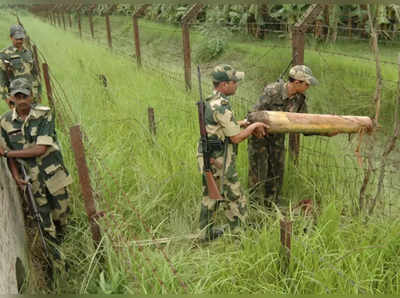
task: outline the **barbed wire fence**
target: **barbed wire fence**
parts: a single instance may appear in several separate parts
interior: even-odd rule
[[[358,197],[363,181],[365,165],[359,166],[354,149],[360,144],[358,138],[354,138],[346,142],[341,142],[339,149],[332,150],[332,140],[316,137],[312,137],[310,141],[302,142],[300,152],[299,169],[294,169],[295,173],[310,174],[310,176],[323,175],[328,176],[328,181],[332,181],[331,190],[334,194],[340,189],[342,198]],[[153,274],[161,288],[167,293],[168,288],[153,264],[146,248],[138,244],[136,246],[130,245],[131,239],[121,239],[112,227],[118,227],[118,222],[112,215],[119,212],[104,197],[112,197],[112,192],[104,181],[105,175],[109,175],[115,180],[111,171],[101,163],[101,155],[89,136],[84,131],[84,140],[88,153],[88,160],[90,164],[92,183],[96,185],[97,203],[105,209],[104,225],[107,235],[115,241],[114,249],[118,251],[118,245],[128,247],[130,255],[141,255],[140,260],[136,259],[137,269],[143,271],[137,273],[131,272],[136,280],[139,275]],[[400,195],[399,176],[400,160],[396,158],[387,159],[387,174],[384,181],[384,189],[388,190],[380,204],[382,214],[388,216],[395,216],[400,209],[395,199]],[[66,94],[57,78],[51,73],[52,83],[56,106],[63,118],[62,129],[67,136],[69,126],[73,125],[78,119]],[[144,56],[143,68],[158,72],[167,78],[179,82],[183,82],[183,68],[171,70],[167,61],[171,57],[155,56],[151,54]],[[361,61],[374,61],[373,59],[336,52],[314,50],[315,54],[320,56],[322,63],[321,68],[327,70],[331,69],[333,65],[325,58],[330,55],[340,56]],[[184,293],[188,293],[188,288],[162,246],[156,244],[157,248],[181,287]],[[118,46],[114,43],[113,51],[117,54],[132,57],[133,48],[128,37],[119,37]],[[236,96],[236,110],[244,116],[252,107],[254,101],[242,96]],[[373,176],[370,182],[370,187],[378,185],[378,171],[382,165],[378,162],[382,152],[374,152],[376,161],[372,170]],[[133,205],[132,208],[143,227],[150,237],[155,241],[155,235],[148,227],[138,210]],[[99,36],[94,40],[102,46],[107,47],[106,34],[95,34]],[[264,55],[268,57],[269,53],[275,49],[292,49],[288,47],[283,47],[279,45],[271,45]],[[382,81],[391,89],[396,87],[397,81],[385,79]],[[177,27],[175,30],[165,29],[172,35],[180,34],[181,28]],[[191,113],[194,107],[179,107],[183,112]],[[87,30],[82,30],[82,38],[89,38],[91,33]],[[382,64],[395,65],[399,64],[389,61],[381,61]],[[182,60],[181,53],[177,52],[174,58],[178,60]],[[150,289],[154,291],[154,286],[149,279],[147,283]],[[204,82],[208,90],[212,89],[211,83]],[[133,234],[134,242],[140,243],[139,239]],[[361,157],[365,159],[368,155],[363,151]],[[387,137],[380,131],[376,133],[382,137]],[[335,183],[343,186],[335,190]],[[357,283],[349,279],[350,284],[357,285]],[[365,76],[369,79],[376,80],[373,76]],[[260,67],[256,63],[248,67]],[[344,273],[339,269],[332,268],[339,273]],[[342,87],[346,88],[345,82],[341,81]],[[42,60],[46,61],[43,53],[41,53]],[[150,271],[144,272],[147,265]],[[332,163],[327,163],[327,160],[332,160]],[[127,199],[129,194],[123,194]],[[193,78],[196,72],[192,71]],[[258,91],[254,90],[255,97]],[[117,35],[122,36],[121,31]],[[315,181],[318,177],[312,177]],[[101,170],[98,165],[102,164]],[[98,29],[99,33],[104,31]],[[144,125],[142,129],[147,129]],[[321,195],[318,199],[323,199]]]
[[[188,293],[188,288],[163,247],[156,241],[151,246],[141,243],[143,239],[139,239],[134,233],[130,234],[133,239],[121,237],[118,233],[119,222],[114,215],[123,213],[117,206],[111,204],[106,198],[110,198],[114,196],[112,191],[105,181],[106,176],[108,180],[112,179],[116,183],[117,179],[110,169],[107,168],[102,161],[102,157],[97,147],[94,142],[90,140],[89,134],[85,132],[85,128],[81,128],[87,156],[91,171],[90,172],[91,183],[96,186],[95,192],[96,204],[100,209],[105,211],[103,216],[97,219],[104,231],[104,235],[110,237],[114,251],[121,253],[121,248],[127,249],[126,253],[136,257],[130,257],[132,272],[128,272],[133,275],[132,280],[136,282],[143,278],[143,284],[147,284],[148,290],[153,293],[169,293],[171,285],[163,280],[160,270],[152,259],[154,251],[151,247],[155,246],[170,269],[172,274],[175,278],[182,289],[182,293]],[[65,135],[69,135],[69,127],[78,122],[78,117],[76,113],[73,109],[70,100],[61,84],[50,68],[50,84],[51,84],[58,128]],[[145,232],[152,240],[156,240],[155,236],[138,210],[130,200],[128,193],[122,193],[120,196],[127,200]],[[44,53],[38,47],[40,62],[48,63]],[[151,279],[154,278],[158,281],[159,290]],[[141,294],[141,284],[135,289]],[[32,45],[37,44],[31,38]],[[136,272],[132,269],[135,263],[135,268]]]
[[[184,69],[171,68],[170,60],[177,61],[182,60],[182,56],[180,48],[176,46],[177,50],[174,55],[169,52],[161,53],[156,55],[151,51],[146,51],[153,45],[150,41],[146,46],[143,57],[143,68],[159,72],[165,77],[179,82],[183,81],[184,73]],[[358,56],[346,53],[323,49],[312,49],[307,48],[307,53],[313,53],[319,56],[322,63],[321,67],[325,72],[334,67],[328,62],[327,58],[331,56],[336,56],[341,57],[362,63],[374,62],[375,60],[367,55]],[[132,57],[136,56],[133,51],[132,40],[128,37],[133,32],[119,32],[114,29],[115,36],[118,36],[114,43],[113,52],[120,55]],[[234,104],[235,110],[241,115],[246,115],[252,108],[261,90],[255,90],[250,97],[246,96],[236,95]],[[162,31],[163,33],[175,38],[180,35],[182,28],[180,27],[181,23],[177,22],[171,25],[179,25],[174,28],[170,26],[166,28],[151,27],[146,24],[142,25],[146,30],[155,31]],[[316,156],[317,155],[324,156],[324,152],[315,152],[313,144],[309,145],[303,144],[302,152],[305,160],[309,160],[308,155]],[[105,25],[98,27],[96,34],[99,37],[94,40],[106,48],[108,42],[105,38]],[[289,51],[293,48],[279,44],[273,44],[273,42],[264,46],[268,49],[263,56],[268,56],[270,52],[274,50],[285,50]],[[394,90],[397,83],[395,80],[384,78],[382,81],[388,89]],[[344,31],[349,35],[350,30],[364,32],[369,35],[368,30],[343,26],[337,28]],[[360,178],[363,170],[359,165],[355,163],[353,168],[354,176]],[[396,192],[395,181],[395,177],[388,180],[386,188]],[[354,189],[360,185],[360,179],[351,179],[351,184],[344,189]],[[260,68],[259,63],[246,64],[246,71],[251,72],[252,68]],[[396,62],[392,61],[383,60],[379,62],[384,65],[393,66],[398,65]],[[90,38],[90,33],[87,27],[81,31],[85,39]],[[189,22],[193,31],[202,24],[197,21],[193,22]],[[310,25],[306,35],[310,36],[314,36],[315,32],[311,32],[316,28]],[[361,40],[365,42],[370,41],[370,38],[358,38],[352,35],[351,40]],[[363,74],[363,77],[370,80],[376,79],[375,75]],[[204,89],[211,90],[212,86],[210,82],[204,82]],[[181,111],[191,113],[191,107],[180,107]],[[339,81],[344,91],[349,88],[343,81]],[[192,62],[192,77],[196,77],[195,66]],[[293,24],[281,24],[279,26],[289,28]],[[263,25],[277,26],[277,23],[267,23]],[[205,64],[204,69],[210,71],[210,65]],[[287,34],[287,30],[274,30]],[[378,30],[378,33],[389,32],[386,30]],[[394,161],[390,166],[396,166],[398,162]],[[242,26],[255,25],[257,23],[250,23]],[[395,170],[389,170],[390,174],[395,174]],[[344,178],[343,182],[349,182],[349,178]],[[327,165],[320,164],[318,167],[322,168]],[[351,170],[347,167],[343,167],[342,170]],[[264,28],[265,31],[272,31],[268,28]],[[254,60],[259,60],[264,57],[258,57]],[[222,24],[225,26],[231,26],[231,24]],[[318,25],[321,27],[328,27],[325,25]],[[336,156],[340,159],[341,153]],[[397,32],[394,31],[389,33],[395,34]],[[318,142],[330,142],[321,140]],[[360,75],[355,72],[354,76]],[[342,36],[345,38],[350,36]]]

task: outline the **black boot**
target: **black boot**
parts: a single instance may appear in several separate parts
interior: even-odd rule
[[[224,230],[220,228],[216,228],[212,229],[209,235],[209,240],[214,240],[222,236],[223,236],[224,232]]]

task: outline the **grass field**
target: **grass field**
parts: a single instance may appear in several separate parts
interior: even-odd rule
[[[282,270],[279,235],[279,213],[267,211],[254,203],[250,208],[249,226],[239,240],[228,235],[212,243],[198,246],[187,240],[176,240],[160,247],[152,246],[140,249],[135,245],[134,240],[189,235],[197,231],[201,189],[195,150],[198,134],[198,127],[195,103],[198,99],[196,82],[191,93],[184,90],[179,30],[170,26],[141,21],[144,67],[138,70],[133,58],[127,55],[133,51],[127,19],[113,17],[114,53],[106,48],[105,39],[100,43],[91,42],[86,31],[82,41],[75,33],[56,28],[26,14],[21,19],[32,38],[44,54],[54,75],[65,90],[72,112],[62,108],[66,103],[58,102],[57,107],[68,125],[79,123],[88,137],[87,152],[98,209],[107,212],[102,220],[105,264],[99,264],[92,244],[67,131],[59,127],[59,133],[67,166],[73,174],[76,182],[71,188],[73,208],[70,229],[63,250],[71,265],[69,272],[61,272],[56,281],[58,286],[54,293],[161,294],[193,293],[222,294],[272,293],[277,294],[400,294],[398,229],[400,225],[394,203],[399,193],[397,176],[389,178],[384,199],[373,217],[354,217],[351,210],[358,199],[362,178],[362,169],[358,167],[354,152],[358,138],[347,141],[347,135],[330,139],[318,137],[303,138],[302,156],[297,167],[288,164],[284,190],[285,204],[296,204],[300,199],[310,198],[319,203],[314,226],[309,219],[293,215],[292,259],[287,271]],[[306,61],[320,81],[320,85],[310,89],[310,111],[320,113],[373,115],[372,97],[375,87],[375,67],[373,62],[329,55],[311,49],[306,54]],[[242,118],[256,101],[265,83],[276,79],[291,59],[287,41],[275,41],[281,48],[268,46],[268,41],[254,42],[236,36],[229,44],[224,54],[212,63],[201,63],[204,74],[204,93],[211,91],[208,79],[211,65],[224,61],[243,69],[248,75],[233,100],[238,119]],[[387,132],[393,120],[396,68],[385,64],[383,68],[385,81],[381,119]],[[241,144],[238,165],[241,182],[246,190],[247,157],[245,144]],[[147,111],[148,106],[154,107],[157,124],[157,137],[148,132]],[[364,53],[368,50],[360,45],[338,44],[332,51]],[[11,15],[1,12],[0,27],[4,33],[15,20]],[[394,61],[396,48],[382,48],[383,58]],[[202,41],[201,35],[192,34],[193,52]],[[99,74],[104,74],[108,80],[107,89],[100,83]],[[41,294],[46,291],[32,284],[29,291]],[[98,17],[96,34],[103,32]],[[8,41],[5,33],[0,46],[6,46]],[[165,75],[165,68],[172,74],[173,79]],[[374,194],[372,185],[368,190],[369,195]]]

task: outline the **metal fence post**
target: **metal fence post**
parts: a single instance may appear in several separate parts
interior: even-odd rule
[[[62,13],[62,19],[63,25],[63,29],[66,30],[65,16],[63,11]]]
[[[40,67],[39,58],[37,50],[37,46],[35,44],[32,46],[33,52],[34,64],[37,70],[39,76],[41,79],[41,72]]]
[[[68,13],[69,24],[70,30],[72,27],[72,19],[71,12]]]
[[[133,14],[132,18],[133,22],[134,39],[135,45],[135,50],[137,62],[137,64],[140,68],[141,64],[141,60],[140,43],[139,33],[138,20],[139,17],[143,16],[144,12],[150,4],[146,4],[142,6]]]
[[[96,4],[94,4],[88,8],[88,17],[90,30],[92,39],[94,39],[95,38],[94,33],[93,15],[93,10],[96,6]]]
[[[53,110],[55,110],[54,101],[51,84],[50,80],[48,64],[47,63],[43,63],[42,65],[43,75],[45,83],[46,91],[47,96],[49,105]]]
[[[111,50],[112,48],[112,40],[111,29],[110,18],[109,14],[106,14],[105,17],[106,24],[107,34],[108,45]]]
[[[78,27],[80,38],[82,38],[82,34],[81,21],[81,17],[79,11],[77,13],[78,23]]]
[[[151,107],[148,108],[148,113],[149,129],[151,134],[155,136],[156,134],[156,127],[154,113],[154,109]]]
[[[88,16],[90,29],[92,39],[94,39],[94,29],[93,20],[91,12],[90,11]]]
[[[324,9],[324,5],[320,4],[312,4],[307,10],[304,14],[302,18],[294,25],[292,33],[292,47],[293,65],[303,65],[304,63],[305,32],[306,32],[308,25],[314,21],[322,11]],[[289,150],[290,156],[295,163],[297,163],[300,150],[300,134],[290,133],[289,136]]]
[[[71,143],[75,158],[76,165],[78,170],[79,180],[84,201],[86,212],[88,217],[93,240],[96,248],[99,246],[101,239],[101,233],[100,228],[96,220],[97,213],[95,203],[93,196],[93,191],[91,186],[88,167],[86,161],[84,146],[82,140],[82,135],[79,124],[70,128],[70,135]]]
[[[57,17],[57,21],[58,27],[61,27],[62,22],[61,19],[60,13],[58,10],[56,13]]]
[[[184,63],[184,70],[185,82],[186,90],[191,90],[191,59],[190,40],[189,21],[196,17],[199,12],[204,5],[200,3],[196,3],[188,10],[182,18],[182,39],[183,43]]]
[[[292,221],[289,221],[285,219],[281,219],[280,222],[280,231],[281,251],[282,251],[281,255],[282,263],[282,270],[286,272],[290,264],[291,250],[291,245],[292,225]]]

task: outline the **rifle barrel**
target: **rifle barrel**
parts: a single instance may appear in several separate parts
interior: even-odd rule
[[[199,65],[197,66],[198,74],[199,90],[200,98],[201,103],[203,100],[202,92],[201,79],[201,74],[200,67]]]
[[[200,101],[196,104],[198,104],[198,110],[200,133],[201,137],[200,140],[203,156],[203,160],[204,164],[203,166],[204,174],[206,179],[208,194],[211,199],[219,200],[223,199],[219,191],[211,169],[210,156],[205,120],[205,104],[203,98],[201,84],[201,78],[200,65],[197,66],[198,74],[199,89],[200,97]]]
[[[45,255],[49,262],[49,260],[50,254],[49,256],[49,251],[44,235],[42,226],[43,220],[41,216],[34,197],[32,190],[31,178],[27,175],[25,168],[21,163],[21,170],[24,177],[23,177],[26,182],[27,180],[27,196],[32,209],[31,208],[31,212],[34,218],[37,223],[40,235],[41,240],[45,254]]]

